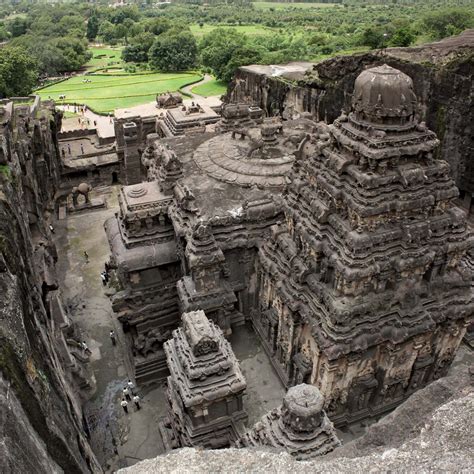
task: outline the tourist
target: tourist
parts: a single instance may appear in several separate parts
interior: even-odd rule
[[[109,334],[111,341],[112,341],[112,345],[116,346],[116,335],[114,331],[115,330],[111,330]]]
[[[93,124],[94,122],[94,127],[97,127],[97,122],[95,119],[94,121]]]
[[[130,391],[128,387],[126,385],[123,389],[123,394],[128,401],[131,401]]]
[[[68,142],[67,146],[68,148],[68,152],[70,156],[71,154],[71,146]]]
[[[88,262],[89,264],[89,256],[87,252],[88,251],[84,251],[84,256],[86,265]]]
[[[91,353],[90,349],[89,349],[87,344],[86,341],[82,341],[81,346],[84,352],[85,353],[89,353],[89,354]]]
[[[135,387],[132,381],[129,378],[127,385],[129,389],[131,394],[133,395],[134,393],[134,389]]]
[[[128,402],[124,399],[122,399],[121,403],[120,403],[125,413],[128,414]]]
[[[65,157],[65,153],[66,153],[64,148],[62,148],[62,156]]]
[[[100,274],[102,282],[104,287],[107,285],[107,280],[105,272],[103,272]]]
[[[82,142],[80,146],[81,150],[81,154],[83,155],[84,153],[84,148]]]
[[[141,406],[140,408],[140,397],[137,395],[136,394],[133,398],[133,401],[136,407],[136,410],[140,410]]]
[[[109,263],[107,262],[104,263],[104,268],[106,273],[109,273],[110,267]]]
[[[53,235],[55,232],[54,228],[52,224],[49,224],[49,230],[50,230]]]

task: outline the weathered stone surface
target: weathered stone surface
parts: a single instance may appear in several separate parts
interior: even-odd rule
[[[284,196],[285,222],[273,228],[273,238],[260,247],[257,268],[259,276],[259,305],[252,314],[253,321],[281,378],[287,386],[303,381],[317,385],[323,394],[330,419],[336,424],[381,413],[394,407],[412,392],[446,373],[474,312],[473,293],[471,287],[473,275],[467,260],[467,253],[474,244],[464,213],[452,203],[458,193],[446,162],[433,158],[439,140],[416,118],[416,99],[411,78],[399,71],[385,65],[367,70],[356,79],[350,114],[343,113],[331,126],[320,124],[304,144],[289,177],[290,183]]]
[[[225,340],[222,331],[206,317],[203,310],[183,314],[182,319],[183,327],[173,331],[173,337],[164,344],[170,375],[167,380],[168,418],[160,428],[165,445],[168,449],[185,446],[200,446],[210,448],[228,446],[238,438],[237,422],[247,419],[242,400],[247,385],[229,342]]]
[[[236,447],[268,447],[286,451],[298,460],[306,460],[325,455],[335,449],[340,443],[336,435],[334,427],[323,410],[324,400],[318,389],[314,386],[306,384],[302,384],[289,388],[281,406],[268,413],[237,441]]]
[[[0,171],[0,398],[1,443],[0,470],[4,472],[63,472],[80,473],[100,470],[84,432],[79,388],[89,389],[92,385],[84,361],[79,358],[74,345],[74,328],[63,310],[57,290],[58,284],[55,272],[56,252],[49,227],[55,194],[58,190],[60,162],[56,134],[60,121],[51,103],[41,104],[38,96],[31,107],[24,105],[17,106],[11,102],[1,106],[2,123],[0,129],[4,162]]]
[[[463,193],[469,193],[469,207],[474,189],[474,168],[470,159],[474,148],[472,124],[474,120],[472,101],[474,30],[468,30],[457,37],[447,38],[439,42],[411,48],[387,48],[383,54],[371,53],[337,57],[315,64],[305,63],[280,66],[245,66],[238,70],[229,89],[227,100],[233,102],[246,102],[261,107],[268,115],[281,114],[285,117],[290,117],[298,113],[309,112],[317,121],[324,120],[330,124],[339,116],[342,109],[349,110],[354,81],[363,69],[385,63],[405,73],[413,79],[415,93],[418,98],[420,119],[426,122],[428,128],[436,133],[441,142],[440,157],[448,162],[457,185]]]
[[[118,474],[229,472],[309,472],[333,473],[344,472],[470,472],[474,467],[474,457],[472,453],[472,439],[474,432],[472,421],[474,414],[474,396],[471,381],[466,369],[458,375],[434,382],[411,397],[390,415],[371,427],[366,435],[354,442],[337,449],[331,454],[308,462],[298,461],[286,453],[251,449],[231,449],[208,451],[186,448],[152,459],[143,461],[129,468],[120,470]]]

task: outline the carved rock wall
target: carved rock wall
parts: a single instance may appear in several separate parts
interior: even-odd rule
[[[55,136],[60,121],[51,107],[41,107],[37,100],[34,107],[13,107],[11,103],[0,109],[2,120],[0,131],[2,153],[0,157],[0,309],[0,410],[2,414],[0,436],[0,471],[5,472],[29,472],[44,473],[57,472],[80,473],[101,471],[90,448],[83,427],[82,413],[76,387],[72,386],[56,346],[59,328],[55,328],[49,292],[57,288],[54,267],[56,252],[48,231],[48,217],[52,211],[53,197],[58,189],[59,169],[59,154]]]

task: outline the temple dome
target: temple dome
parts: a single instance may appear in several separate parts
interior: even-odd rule
[[[368,69],[362,72],[357,78],[355,82],[352,105],[358,119],[377,124],[405,124],[415,114],[417,101],[416,96],[413,90],[413,81],[409,76],[398,70],[384,64],[384,65]]]

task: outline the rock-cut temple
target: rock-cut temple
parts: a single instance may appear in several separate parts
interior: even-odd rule
[[[331,125],[316,122],[304,113],[285,121],[266,117],[254,104],[225,104],[216,131],[185,136],[163,137],[156,133],[149,133],[141,160],[142,182],[121,188],[119,213],[105,224],[120,290],[113,297],[113,307],[128,334],[137,383],[146,383],[168,376],[167,358],[172,361],[170,397],[183,392],[186,378],[176,376],[182,362],[172,349],[174,344],[191,344],[184,335],[193,325],[187,316],[184,332],[174,332],[181,323],[181,314],[204,314],[227,336],[245,321],[251,321],[280,379],[287,388],[304,383],[316,387],[324,400],[324,409],[336,425],[387,412],[419,388],[447,373],[474,310],[471,287],[472,273],[465,256],[473,245],[464,212],[453,204],[459,192],[450,176],[448,163],[437,158],[438,138],[420,120],[411,77],[385,65],[363,71],[355,82],[351,106]],[[199,436],[191,430],[186,436]]]

